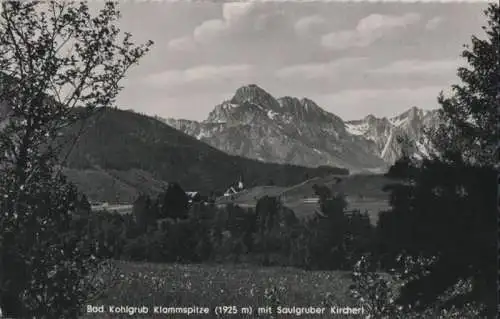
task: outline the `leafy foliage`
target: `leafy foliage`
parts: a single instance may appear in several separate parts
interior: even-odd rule
[[[2,265],[2,307],[7,315],[14,314],[25,317],[32,313],[56,317],[71,317],[71,309],[77,308],[88,296],[90,287],[81,286],[78,281],[93,271],[98,264],[90,258],[96,253],[93,245],[86,240],[83,232],[67,232],[72,218],[68,213],[74,210],[76,195],[75,189],[68,185],[61,179],[55,180],[51,178],[49,169],[42,174],[33,175],[37,182],[28,184],[23,194],[37,194],[32,197],[24,197],[23,205],[17,209],[17,214],[9,219],[2,217],[1,261]],[[2,211],[7,212],[9,201],[2,201]],[[5,190],[5,177],[1,184]],[[53,307],[54,303],[60,307]]]
[[[154,225],[159,216],[158,215],[158,209],[153,202],[150,197],[142,193],[135,201],[133,205],[133,209],[132,213],[134,216],[139,229],[146,233],[148,227]]]
[[[468,301],[487,306],[484,315],[496,317],[496,258],[497,252],[496,241],[496,208],[494,204],[497,194],[495,149],[497,142],[498,108],[500,87],[499,20],[500,13],[499,4],[490,4],[485,13],[489,22],[485,28],[487,39],[472,38],[472,48],[467,47],[462,54],[471,68],[460,68],[457,73],[463,84],[453,86],[453,96],[446,98],[441,94],[438,100],[442,106],[440,114],[444,123],[440,128],[431,134],[437,154],[418,163],[405,156],[389,170],[389,176],[402,179],[405,183],[389,187],[392,209],[380,216],[377,232],[380,258],[385,267],[396,267],[395,257],[402,253],[414,258],[436,258],[435,262],[426,268],[427,274],[415,277],[405,284],[398,299],[399,303],[424,309],[436,302],[440,296],[460,282],[470,282],[470,291],[456,294],[445,303],[440,304],[441,310],[464,306]]]
[[[380,217],[378,228],[381,252],[385,254],[382,259],[387,267],[392,267],[391,262],[397,254],[404,252],[412,256],[422,256],[427,257],[438,256],[439,260],[432,268],[432,274],[407,285],[403,291],[403,297],[409,302],[414,302],[416,298],[424,304],[430,302],[449,287],[461,279],[474,278],[475,298],[483,299],[488,295],[492,296],[495,273],[496,244],[495,239],[495,209],[492,204],[496,197],[496,191],[492,186],[494,182],[494,170],[455,164],[451,166],[440,161],[426,160],[418,170],[413,172],[407,185],[395,186],[391,194],[392,211],[383,213]]]
[[[164,194],[160,196],[158,200],[160,204],[159,211],[159,215],[161,218],[184,219],[187,217],[189,206],[189,198],[185,192],[178,183],[170,183],[167,189]]]
[[[316,215],[317,216],[307,222],[307,227],[311,233],[309,236],[310,244],[309,250],[311,262],[315,268],[326,269],[350,269],[356,261],[359,254],[368,252],[371,248],[370,244],[373,234],[373,230],[368,215],[357,212],[347,213],[347,203],[344,196],[340,194],[334,194],[326,188],[319,186],[316,188],[323,194],[320,200],[320,204],[321,212]]]
[[[157,208],[147,196],[142,196],[133,209],[138,214],[132,223],[126,224],[129,219],[121,219],[111,214],[99,214],[102,218],[106,217],[110,221],[92,222],[95,236],[99,242],[104,241],[121,246],[113,255],[117,258],[134,261],[175,262],[189,262],[256,263],[260,265],[280,265],[293,266],[311,269],[346,269],[371,247],[373,228],[367,215],[356,212],[348,215],[345,211],[345,201],[341,198],[330,198],[331,202],[339,201],[344,204],[337,205],[325,203],[325,212],[330,215],[329,219],[302,220],[297,218],[292,210],[285,207],[278,198],[265,196],[259,199],[256,209],[246,209],[233,205],[218,207],[206,202],[190,204],[188,215],[184,219],[164,218],[159,215],[153,220],[153,216]],[[107,226],[115,222],[122,223],[115,226],[117,231],[110,232]],[[142,224],[145,218],[151,218],[147,225]],[[334,219],[332,210],[336,211],[338,216]],[[108,237],[101,232],[117,237]]]
[[[440,116],[443,123],[434,134],[433,138],[437,148],[445,159],[454,161],[459,158],[467,162],[471,162],[477,165],[497,165],[498,157],[497,149],[498,135],[497,125],[500,121],[498,107],[500,99],[500,11],[498,3],[491,3],[485,13],[487,20],[487,25],[483,27],[485,34],[484,39],[472,35],[471,46],[466,45],[462,55],[470,67],[459,68],[457,73],[462,83],[452,86],[452,95],[448,97],[441,93],[438,100],[441,105]]]
[[[395,318],[406,318],[413,319],[436,318],[444,319],[459,318],[477,318],[481,317],[482,307],[473,302],[469,302],[461,306],[443,307],[443,302],[457,294],[461,294],[470,287],[468,282],[461,282],[445,292],[431,304],[426,306],[428,308],[418,310],[408,305],[401,305],[397,301],[402,289],[417,276],[421,275],[427,267],[435,261],[431,259],[406,257],[400,255],[397,260],[401,265],[400,270],[393,269],[388,273],[383,274],[373,271],[369,256],[363,256],[356,264],[353,270],[352,275],[353,283],[350,288],[350,292],[352,296],[369,309],[370,318],[384,319]]]
[[[118,84],[128,69],[146,53],[151,43],[141,46],[134,46],[129,33],[120,38],[120,30],[114,25],[120,15],[114,3],[108,2],[95,16],[91,15],[86,3],[49,1],[17,2],[12,1],[1,3],[0,22],[0,99],[2,105],[2,126],[0,132],[0,306],[7,316],[47,318],[77,318],[82,306],[97,290],[91,278],[98,271],[100,250],[89,239],[88,227],[79,229],[71,226],[80,210],[85,210],[74,187],[67,183],[60,173],[60,145],[54,142],[64,128],[93,113],[97,108],[111,106],[121,88]],[[73,113],[73,107],[80,107],[83,113]]]

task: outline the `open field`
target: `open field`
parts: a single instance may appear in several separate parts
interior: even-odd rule
[[[293,210],[298,217],[303,218],[310,216],[314,214],[314,210],[318,208],[318,204],[313,200],[315,196],[313,188],[314,184],[324,185],[337,192],[345,194],[348,205],[348,210],[358,210],[362,212],[368,212],[373,224],[377,222],[380,211],[389,209],[388,194],[383,191],[383,187],[393,182],[389,179],[381,175],[376,175],[367,174],[363,175],[355,175],[347,176],[333,175],[323,178],[314,178],[294,186],[287,188],[275,186],[260,186],[245,190],[235,195],[231,198],[219,198],[217,203],[221,205],[231,203],[238,205],[244,208],[251,208],[255,207],[259,198],[266,196],[280,196],[285,206]]]
[[[131,214],[133,211],[133,205],[127,204],[116,204],[107,205],[104,204],[100,205],[95,205],[91,207],[92,211],[97,212],[104,211],[112,213],[122,214]]]
[[[87,197],[95,201],[113,203],[113,204],[122,203],[132,203],[138,195],[142,192],[152,196],[158,195],[168,184],[156,178],[147,172],[137,169],[130,169],[125,171],[111,170],[105,170],[96,168],[88,169],[77,169],[65,168],[63,171],[70,181],[76,184],[81,192],[85,193]]]
[[[221,204],[232,203],[237,204],[256,205],[258,199],[265,196],[269,196],[273,197],[278,196],[287,189],[286,187],[274,186],[257,186],[252,188],[244,190],[236,194],[232,197],[222,197],[217,200],[217,204]]]
[[[350,282],[349,274],[345,272],[333,271],[305,271],[293,268],[271,267],[261,267],[242,265],[204,265],[160,264],[117,262],[120,273],[120,279],[115,286],[110,288],[106,297],[92,303],[92,305],[141,306],[149,306],[151,310],[153,306],[194,306],[210,308],[212,314],[203,316],[161,315],[135,315],[144,318],[216,318],[213,309],[217,306],[231,306],[246,307],[251,306],[255,311],[258,307],[271,306],[270,301],[264,297],[266,289],[276,288],[280,305],[297,306],[321,306],[323,302],[328,300],[330,305],[355,307],[356,305],[348,293]],[[131,315],[87,314],[82,318],[130,318]],[[267,317],[254,315],[245,315],[241,314],[229,316],[235,318],[265,318]],[[313,316],[303,315],[299,318],[337,318],[331,315],[325,316],[317,315]],[[278,318],[297,317],[290,315],[286,316],[278,316]]]
[[[324,185],[330,188],[335,183],[340,180],[345,178],[349,178],[349,176],[331,175],[323,178],[316,178],[310,179],[304,182],[294,186],[286,189],[280,194],[282,198],[286,201],[292,199],[304,198],[309,197],[314,197],[315,195],[313,188],[314,185]]]
[[[377,199],[388,200],[388,193],[382,190],[386,186],[397,182],[382,175],[366,174],[358,174],[356,175],[351,175],[342,179],[341,183],[329,183],[325,184],[332,187],[333,191],[343,193],[350,197],[356,197]]]
[[[342,193],[349,197],[370,198],[374,199],[387,200],[387,193],[383,192],[383,187],[393,182],[395,182],[382,175],[366,174],[362,175],[360,174],[356,175],[343,176],[339,175],[332,175],[322,178],[315,178],[287,189],[280,195],[285,199],[294,198],[314,197],[314,191],[313,187],[315,184],[327,186],[335,192]]]
[[[315,197],[313,186],[316,184],[326,186],[336,192],[342,193],[349,197],[357,197],[361,199],[367,198],[385,200],[388,198],[387,193],[383,191],[383,187],[394,182],[383,175],[370,175],[352,175],[348,176],[332,175],[322,178],[314,178],[288,188],[275,186],[260,186],[245,190],[237,194],[230,200],[227,198],[222,197],[218,199],[219,203],[227,202],[240,203],[249,203],[252,201],[257,202],[258,199],[264,196],[279,196],[285,201],[292,201],[304,198]]]

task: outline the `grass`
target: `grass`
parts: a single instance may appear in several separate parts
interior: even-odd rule
[[[283,191],[281,195],[285,198],[290,199],[296,199],[315,196],[315,192],[313,188],[314,184],[321,185],[330,186],[336,179],[341,177],[340,175],[330,175],[323,178],[313,178],[304,182],[289,188]],[[341,176],[344,178],[350,178],[347,176]]]
[[[71,182],[75,184],[81,192],[85,194],[92,200],[118,204],[122,203],[132,203],[141,192],[154,197],[158,195],[168,184],[154,178],[153,175],[145,171],[137,169],[131,169],[124,171],[110,170],[105,170],[97,168],[87,169],[79,169],[65,168],[63,171]]]
[[[227,203],[232,202],[238,204],[256,205],[259,198],[266,196],[277,196],[283,191],[287,189],[286,187],[274,186],[257,186],[242,191],[234,196],[234,198],[232,201],[230,198],[222,197],[218,199],[217,203]]]
[[[359,197],[360,199],[367,198],[382,200],[387,200],[388,194],[383,190],[384,186],[395,182],[382,175],[357,175],[343,176],[333,174],[323,178],[313,178],[291,187],[265,186],[259,186],[245,190],[234,196],[233,202],[238,203],[255,201],[259,198],[265,196],[281,196],[286,201],[293,201],[304,198],[316,196],[313,187],[314,184],[327,186],[335,192],[339,192],[344,194],[349,197]]]
[[[356,306],[356,304],[348,295],[350,280],[348,273],[336,271],[305,271],[293,268],[277,267],[259,267],[251,265],[214,265],[137,263],[116,261],[120,273],[118,282],[107,292],[107,296],[91,304],[94,305],[141,306],[162,306],[172,307],[191,306],[208,307],[212,310],[210,315],[198,316],[192,314],[189,318],[215,318],[214,307],[226,305],[231,306],[246,307],[251,306],[254,310],[258,307],[270,306],[269,301],[265,296],[266,290],[275,289],[280,305],[303,307],[316,306],[321,306],[324,301],[329,300],[329,305],[346,306]],[[90,314],[85,314],[83,318],[130,318],[130,315]],[[183,316],[162,315],[162,318],[183,318]],[[139,315],[143,318],[159,318],[152,315]],[[233,318],[246,318],[242,315],[237,315]],[[310,317],[321,318],[323,316],[316,315]],[[247,318],[259,317],[255,314]],[[323,318],[336,318],[330,315]],[[309,318],[306,314],[300,318]]]
[[[106,201],[111,203],[118,202],[125,202],[132,201],[139,194],[136,188],[117,179],[105,171],[96,169],[84,169],[80,170],[74,169],[64,169],[65,174],[71,182],[76,184],[79,190],[87,195],[91,199],[97,201]]]
[[[264,196],[283,196],[284,205],[293,210],[298,218],[305,218],[314,215],[314,211],[320,207],[315,203],[305,203],[304,199],[310,197],[315,197],[313,186],[314,184],[325,185],[331,188],[335,191],[345,194],[348,202],[348,210],[358,210],[361,212],[367,212],[372,223],[376,224],[380,212],[390,209],[387,193],[383,191],[383,187],[393,182],[389,179],[381,175],[360,174],[356,175],[346,176],[333,175],[323,178],[314,178],[289,188],[274,186],[259,186],[245,190],[234,196],[233,200],[229,199],[220,199],[219,204],[231,202],[244,208],[254,208],[257,203],[258,199]]]
[[[342,179],[342,182],[335,184],[330,184],[334,191],[343,193],[349,196],[362,196],[366,198],[369,198],[385,200],[388,198],[388,193],[382,190],[386,186],[396,182],[382,175],[368,174],[355,174]]]

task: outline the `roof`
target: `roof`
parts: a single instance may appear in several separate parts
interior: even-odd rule
[[[224,194],[225,196],[238,193],[234,188],[235,187],[230,187]]]

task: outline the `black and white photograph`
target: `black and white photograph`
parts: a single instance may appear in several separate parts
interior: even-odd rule
[[[323,318],[409,319],[498,318],[498,245],[500,201],[499,143],[500,121],[500,5],[495,1],[332,1],[264,0],[242,1],[207,0],[95,1],[0,1],[0,318],[30,319],[155,318]]]

